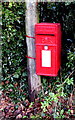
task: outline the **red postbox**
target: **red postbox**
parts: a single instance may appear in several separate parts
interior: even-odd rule
[[[61,28],[60,23],[37,23],[35,26],[35,35],[36,43],[35,41],[36,47],[36,74],[39,75],[52,76],[56,76],[58,75],[59,67],[60,69],[61,59]]]

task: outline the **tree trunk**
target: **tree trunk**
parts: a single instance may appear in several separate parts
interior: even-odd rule
[[[41,89],[42,88],[40,76],[37,76],[35,72],[35,59],[27,58],[28,59],[27,63],[28,73],[28,78],[29,92],[29,96],[31,101],[34,101],[35,95],[39,94],[38,93]],[[31,2],[26,2],[26,35],[33,37],[35,36],[35,25],[37,22],[37,15],[36,6],[36,2],[34,2],[34,0],[29,1]],[[35,58],[35,39],[34,38],[30,38],[26,37],[27,49],[27,55],[30,57]]]

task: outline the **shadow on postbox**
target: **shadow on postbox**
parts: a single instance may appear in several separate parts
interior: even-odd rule
[[[61,60],[61,28],[60,23],[37,23],[35,26],[35,37],[36,53],[36,74],[38,75],[53,76],[57,76],[58,74],[59,68],[60,70]]]

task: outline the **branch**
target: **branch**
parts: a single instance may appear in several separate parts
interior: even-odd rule
[[[70,73],[70,75],[65,79],[68,79],[75,71],[75,70]],[[65,84],[66,82],[65,80],[61,85],[61,86]]]
[[[7,79],[13,76],[15,76],[13,75],[17,72],[15,72],[12,74],[5,78]],[[22,72],[27,68],[25,68],[20,71]]]
[[[72,71],[68,77],[66,79],[70,77],[75,71],[75,70],[73,71]]]

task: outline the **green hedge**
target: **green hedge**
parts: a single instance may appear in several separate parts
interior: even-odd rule
[[[10,92],[9,90],[12,89],[11,92],[10,97],[14,98],[15,100],[18,99],[24,99],[26,97],[25,92],[25,90],[27,94],[27,70],[26,65],[27,65],[25,56],[26,54],[26,48],[25,35],[24,37],[25,33],[25,3],[17,3],[13,2],[13,3],[4,2],[2,5],[2,36],[3,43],[2,46],[2,65],[3,79],[5,86],[4,84],[5,89],[6,90]],[[16,87],[13,86],[17,85],[16,86]],[[5,83],[10,83],[8,84]]]

